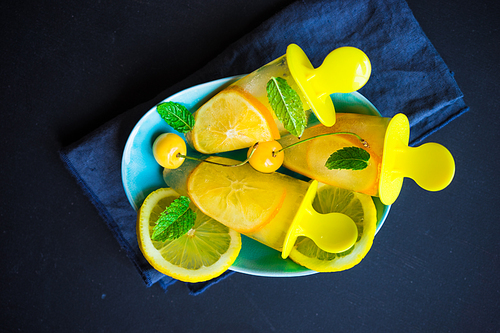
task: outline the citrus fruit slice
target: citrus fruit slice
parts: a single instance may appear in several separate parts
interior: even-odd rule
[[[308,170],[304,172],[310,172],[314,179],[324,183],[343,188],[352,190],[374,196],[377,195],[380,164],[381,159],[372,148],[364,147],[360,141],[355,137],[351,135],[331,135],[311,140],[306,160],[308,165]],[[367,168],[361,170],[339,169],[328,169],[325,164],[331,154],[345,147],[357,147],[366,150],[370,155]]]
[[[268,109],[254,97],[239,87],[233,86],[220,92],[203,105],[194,113],[195,119],[195,124],[192,130],[186,134],[186,139],[190,145],[201,153],[210,154],[235,150],[249,147],[257,142],[274,140],[279,138],[280,136],[272,115]]]
[[[369,140],[370,147],[364,147],[362,143],[355,136],[347,134],[336,134],[316,138],[285,150],[284,166],[292,170],[308,177],[330,185],[352,190],[374,196],[378,193],[379,172],[381,165],[381,151],[375,150]],[[328,169],[325,164],[331,154],[345,147],[357,147],[366,150],[370,155],[367,168],[361,170],[337,169]],[[305,139],[312,137],[333,132],[335,131],[322,125],[319,125],[306,129],[302,138]],[[284,147],[298,141],[299,140],[291,136],[288,136],[280,141]],[[381,149],[382,145],[374,145]]]
[[[371,197],[367,195],[319,183],[317,195],[313,202],[313,206],[318,212],[323,213],[337,212],[342,213],[350,217],[355,223],[358,229],[358,237],[355,244],[347,251],[340,253],[332,253],[326,252],[317,247],[315,243],[310,239],[306,237],[298,237],[296,242],[289,256],[295,262],[312,270],[320,272],[331,272],[349,269],[357,264],[366,256],[372,245],[375,234],[377,218],[376,213],[376,208]]]
[[[185,282],[201,282],[211,279],[220,275],[228,269],[237,257],[241,248],[241,237],[239,233],[232,230],[204,214],[193,205],[191,207],[197,216],[193,228],[177,239],[163,242],[152,241],[151,236],[152,231],[160,214],[180,195],[170,188],[161,188],[151,193],[144,201],[138,213],[138,219],[136,227],[139,247],[148,262],[156,269],[162,273]]]
[[[266,174],[256,171],[248,164],[236,167],[229,167],[205,163],[200,163],[189,175],[187,183],[187,191],[193,202],[203,212],[232,229],[242,233],[249,233],[259,230],[274,218],[282,206],[286,196],[286,176],[278,173]],[[239,162],[228,158],[212,156],[206,160],[229,165]]]

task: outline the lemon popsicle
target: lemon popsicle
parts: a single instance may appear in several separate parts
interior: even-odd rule
[[[279,173],[264,174],[257,171],[247,164],[236,167],[230,167],[205,163],[187,162],[177,169],[164,169],[164,181],[179,193],[188,195],[196,206],[207,215],[227,226],[248,236],[270,247],[282,252],[282,256],[286,258],[292,249],[296,239],[301,236],[309,237],[323,250],[334,253],[345,251],[353,246],[358,236],[357,226],[351,218],[341,213],[320,214],[311,207],[318,185],[317,181],[307,182]],[[210,157],[207,161],[230,165],[234,165],[237,161],[221,157]]]
[[[371,73],[371,66],[368,58],[361,50],[351,47],[341,47],[329,53],[320,67],[314,68],[302,49],[294,44],[290,44],[284,55],[238,80],[203,104],[194,114],[196,122],[193,128],[185,137],[190,145],[201,153],[210,154],[250,147],[256,142],[263,142],[278,139],[281,135],[292,134],[299,137],[307,126],[308,116],[312,111],[321,124],[331,127],[335,122],[335,110],[329,94],[339,92],[345,93],[358,90],[366,83]]]
[[[293,219],[298,207],[302,201],[309,185],[308,183],[279,173],[265,174],[256,171],[248,164],[236,167],[227,167],[200,162],[186,160],[178,169],[164,169],[163,176],[167,185],[183,195],[188,195],[201,210],[227,226],[269,246],[280,251],[289,225]],[[209,157],[210,161],[227,164],[233,164],[238,161],[220,157]]]
[[[280,144],[285,147],[300,141],[304,142],[284,150],[284,160],[283,165],[287,168],[310,178],[331,185],[352,190],[374,196],[378,194],[378,182],[381,166],[381,159],[383,151],[385,129],[389,122],[388,118],[345,113],[337,113],[337,123],[331,127],[317,125],[306,129],[301,139],[288,135],[279,140]],[[361,148],[367,151],[370,155],[367,168],[361,170],[339,169],[328,170],[325,164],[331,154],[340,149],[353,146]],[[365,147],[359,139],[352,135],[346,134],[338,134],[319,137],[306,141],[305,140],[317,136],[336,132],[351,132],[357,134],[368,143],[369,147]]]
[[[352,135],[344,134],[322,136],[288,148],[285,152],[283,166],[308,177],[329,184],[374,196],[379,196],[382,202],[387,205],[392,204],[399,195],[404,177],[412,178],[419,185],[426,190],[435,191],[441,190],[448,186],[454,176],[455,168],[453,157],[445,147],[436,143],[427,143],[419,147],[409,147],[409,123],[406,115],[398,114],[391,118],[346,113],[337,115],[337,122],[332,128],[319,125],[306,129],[302,140],[327,133],[345,132],[354,133],[365,141],[369,147],[365,147],[359,139]],[[325,164],[331,154],[340,149],[353,146],[363,149],[370,154],[366,168],[361,170],[343,169],[328,169]],[[298,139],[289,135],[279,140],[283,147],[298,143]]]

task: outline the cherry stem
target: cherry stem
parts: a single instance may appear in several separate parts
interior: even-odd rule
[[[247,163],[250,159],[254,153],[258,145],[258,141],[257,143],[255,143],[247,159],[239,163],[230,165],[211,161],[206,160],[188,156],[187,155],[183,155],[179,153],[175,157],[193,160],[212,164],[221,166],[230,167],[236,167],[241,166]]]
[[[333,135],[343,134],[352,135],[359,139],[364,147],[369,148],[369,146],[367,142],[358,135],[356,133],[350,132],[336,132],[332,133],[328,133],[322,134],[298,141],[285,147],[284,147],[277,151],[273,151],[272,155],[276,158],[277,154],[284,150],[313,139],[326,136]]]

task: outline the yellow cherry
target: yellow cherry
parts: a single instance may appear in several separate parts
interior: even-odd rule
[[[181,137],[176,134],[172,133],[163,133],[157,137],[153,144],[152,148],[154,157],[158,164],[165,168],[171,169],[175,169],[179,167],[183,163],[185,158],[179,155],[186,156],[186,143]]]
[[[256,170],[265,173],[271,173],[275,171],[282,165],[284,158],[284,152],[279,150],[283,149],[280,143],[276,141],[269,141],[265,142],[259,142],[255,148],[251,147],[247,153],[247,157],[249,157],[249,162],[252,167]]]

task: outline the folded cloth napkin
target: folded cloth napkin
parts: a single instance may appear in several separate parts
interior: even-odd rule
[[[285,53],[287,45],[294,43],[299,45],[309,57],[314,66],[318,67],[329,52],[340,46],[354,46],[364,51],[372,62],[372,76],[360,92],[371,101],[384,116],[391,117],[400,112],[408,116],[411,126],[411,143],[415,144],[468,110],[463,100],[463,96],[450,71],[423,32],[406,3],[401,0],[332,0],[310,1],[304,0],[295,2],[263,23],[259,27],[230,46],[217,57],[200,70],[162,93],[153,100],[133,108],[107,123],[77,142],[63,149],[61,156],[66,165],[95,205],[148,286],[157,282],[166,290],[175,280],[154,270],[143,257],[138,247],[135,232],[136,213],[129,204],[122,187],[121,174],[121,161],[123,149],[129,134],[140,117],[156,104],[176,92],[193,85],[224,77],[251,72]],[[230,275],[229,271],[221,277],[205,283],[187,284],[192,294],[199,294],[211,285]]]

